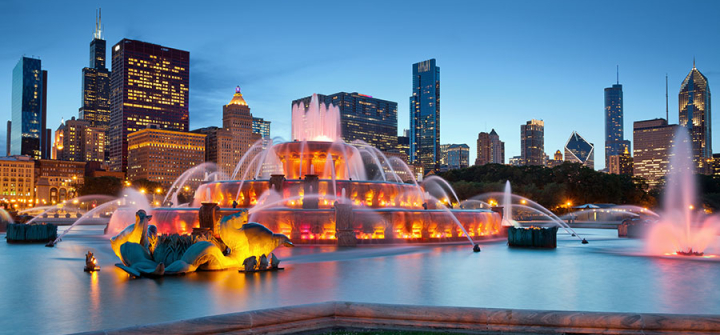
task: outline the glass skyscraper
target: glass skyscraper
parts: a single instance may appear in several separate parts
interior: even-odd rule
[[[623,94],[622,85],[618,83],[604,89],[605,121],[605,167],[609,167],[609,161],[610,157],[624,153],[629,147],[630,142],[624,139],[623,114]]]
[[[127,137],[130,133],[144,129],[151,125],[163,130],[180,131],[187,132],[189,125],[189,52],[129,39],[123,39],[112,47],[112,70],[110,83],[111,91],[111,110],[109,134],[110,154],[110,166],[115,171],[126,171],[128,151]]]
[[[413,77],[413,95],[409,98],[410,110],[410,155],[409,160],[411,164],[422,167],[425,174],[439,169],[440,161],[440,68],[436,66],[436,59],[431,59],[412,65]]]
[[[270,137],[271,121],[266,121],[262,118],[257,117],[253,117],[252,120],[252,132],[258,134],[260,134],[262,138],[266,140],[271,138]]]
[[[22,57],[13,70],[12,86],[11,133],[10,154],[15,155],[27,155],[35,159],[43,158],[46,116],[45,90],[47,73],[41,69],[41,59]]]
[[[712,173],[712,149],[711,116],[711,97],[709,85],[707,78],[697,70],[693,62],[693,68],[682,83],[679,95],[679,125],[688,128],[692,141],[694,161],[697,173],[708,174]]]
[[[93,39],[90,44],[90,51],[89,66],[82,69],[82,97],[81,106],[79,109],[79,118],[90,122],[91,127],[101,127],[107,130],[110,120],[110,73],[106,67],[106,42],[102,37],[101,19],[98,13]]]
[[[592,169],[594,169],[594,145],[586,140],[576,132],[574,131],[566,143],[565,148],[565,161],[579,163]]]
[[[317,95],[319,100],[327,104],[333,104],[340,109],[341,136],[345,142],[350,143],[356,140],[361,140],[384,152],[396,151],[397,145],[397,103],[372,97],[364,94],[340,92],[329,95]],[[312,96],[292,101],[293,105],[302,103],[308,109]]]

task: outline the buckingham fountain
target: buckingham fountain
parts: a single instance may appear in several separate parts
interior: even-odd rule
[[[418,183],[408,165],[396,157],[387,157],[378,150],[362,142],[346,143],[340,138],[339,108],[319,103],[317,96],[313,95],[309,108],[298,105],[293,106],[292,117],[293,141],[281,143],[265,142],[255,144],[240,161],[230,180],[216,180],[204,182],[198,186],[190,203],[153,209],[154,222],[159,234],[187,234],[200,225],[199,208],[215,204],[218,218],[246,211],[250,222],[258,222],[275,232],[288,236],[296,244],[337,244],[341,246],[351,246],[361,243],[394,243],[402,241],[418,242],[468,240],[501,234],[502,213],[489,208],[473,209],[452,209],[452,202],[457,203],[448,187],[438,187],[436,183],[445,183],[441,178],[433,178],[425,183]],[[175,191],[182,190],[182,185],[176,185]]]
[[[418,183],[408,165],[396,157],[387,158],[382,152],[362,142],[346,143],[340,137],[340,115],[337,106],[321,104],[314,94],[308,109],[298,105],[292,107],[293,141],[284,143],[258,142],[240,160],[230,180],[218,180],[218,173],[214,173],[197,186],[190,202],[153,209],[152,213],[130,206],[116,210],[108,227],[109,234],[117,233],[111,240],[112,250],[124,263],[116,265],[133,276],[157,276],[188,273],[197,270],[220,270],[244,266],[250,271],[258,262],[263,268],[269,259],[278,260],[272,252],[278,246],[300,244],[336,244],[342,247],[351,247],[361,243],[427,242],[468,240],[476,253],[481,250],[475,239],[500,235],[503,213],[497,208],[454,209],[453,205],[459,203],[450,186],[440,178],[429,178],[425,183]],[[191,169],[170,190],[169,197],[174,200],[197,169]],[[131,220],[129,213],[135,213],[135,223],[127,225]]]

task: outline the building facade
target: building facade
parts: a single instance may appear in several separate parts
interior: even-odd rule
[[[497,134],[493,128],[490,133],[482,132],[478,134],[477,145],[477,153],[475,165],[483,165],[491,163],[500,164],[504,164],[504,142],[500,141],[498,134]]]
[[[110,153],[109,157],[111,168],[115,171],[126,171],[128,163],[128,134],[156,124],[162,130],[187,132],[189,125],[189,52],[135,40],[123,39],[112,47],[112,69],[110,84],[111,91],[110,95],[111,107],[109,137]]]
[[[565,161],[581,164],[594,170],[594,145],[586,140],[575,131],[573,131],[564,148],[565,154]]]
[[[413,92],[409,100],[410,110],[410,161],[413,165],[423,167],[425,174],[438,170],[440,163],[440,71],[435,59],[412,64]]]
[[[715,176],[720,177],[720,154],[713,154],[713,176]]]
[[[84,162],[94,161],[101,162],[105,160],[106,128],[92,126],[90,121],[86,120],[76,120],[73,116],[72,119],[64,122],[55,132],[55,140],[53,146],[53,157],[58,160]]]
[[[12,90],[10,151],[11,155],[27,155],[35,159],[44,158],[50,151],[42,152],[49,139],[45,139],[46,131],[46,95],[47,73],[41,69],[41,59],[22,57],[13,70],[12,81]]]
[[[260,135],[262,139],[267,140],[271,139],[271,121],[265,121],[263,118],[253,117],[252,122],[253,133]]]
[[[228,129],[217,127],[206,127],[204,128],[196,129],[191,132],[205,135],[205,161],[214,163],[229,177],[228,173],[232,173],[236,163],[232,161],[233,153],[233,135]]]
[[[554,154],[553,159],[548,159],[547,162],[546,166],[550,168],[554,168],[553,167],[562,165],[564,163],[563,156],[562,152],[560,150],[556,150]]]
[[[255,142],[261,139],[261,135],[253,132],[253,119],[250,108],[244,99],[239,87],[237,87],[232,99],[228,104],[223,106],[223,128],[231,134],[231,155],[218,156],[218,168],[229,175],[234,172],[237,164]],[[249,169],[249,161],[239,168],[242,170]]]
[[[107,130],[110,122],[110,73],[106,66],[106,42],[102,36],[102,26],[100,12],[96,19],[95,31],[93,35],[93,39],[90,44],[90,56],[89,66],[82,69],[82,97],[81,106],[79,109],[79,118],[88,121],[92,127],[100,127]]]
[[[525,124],[521,126],[521,165],[544,165],[545,158],[544,145],[544,121],[532,119]]]
[[[349,144],[357,140],[362,141],[384,152],[392,152],[397,146],[397,102],[378,99],[368,95],[357,93],[340,92],[328,95],[317,94],[319,101],[328,105],[331,103],[340,109],[340,126],[342,139]],[[299,104],[307,109],[313,96],[293,100],[292,105]]]
[[[618,83],[604,89],[605,121],[605,167],[609,167],[609,156],[618,155],[629,149],[630,142],[624,139],[624,129],[623,92],[622,85]]]
[[[440,171],[455,170],[453,169],[467,168],[469,165],[469,146],[466,144],[442,144],[441,147],[441,166]]]
[[[128,137],[128,150],[129,154],[128,161],[127,179],[131,181],[145,179],[162,184],[164,188],[169,188],[176,179],[185,171],[205,161],[205,135],[196,133],[173,131],[161,129],[148,128],[132,133]]]
[[[633,159],[628,149],[627,148],[624,152],[617,155],[610,156],[609,161],[608,172],[612,174],[616,174],[633,175]]]
[[[711,114],[711,97],[709,85],[707,78],[695,68],[695,63],[693,67],[682,83],[678,98],[679,104],[679,125],[688,128],[692,141],[693,155],[697,173],[706,174],[712,173],[712,137]]]
[[[633,141],[634,145],[633,154],[633,175],[645,179],[650,187],[655,187],[661,182],[663,177],[667,174],[671,149],[674,142],[674,137],[680,125],[668,125],[667,120],[663,119],[653,119],[634,122],[633,131]]]
[[[9,209],[21,209],[34,206],[34,201],[35,180],[34,171],[34,161],[28,156],[9,156],[7,157],[0,157],[0,206]]]
[[[79,162],[63,161],[57,160],[44,159],[35,161],[36,204],[41,205],[54,205],[63,201],[77,197],[77,188],[84,183],[85,167],[85,162]]]

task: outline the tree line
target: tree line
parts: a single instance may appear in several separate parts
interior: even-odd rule
[[[440,175],[450,183],[461,200],[480,194],[490,192],[503,192],[506,180],[510,181],[513,193],[529,198],[550,209],[554,209],[570,201],[573,206],[591,203],[629,204],[647,207],[654,207],[657,202],[657,191],[653,190],[649,191],[645,180],[627,175],[608,174],[596,171],[577,163],[566,162],[561,165],[550,168],[542,166],[514,166],[499,164],[489,164],[448,171]]]

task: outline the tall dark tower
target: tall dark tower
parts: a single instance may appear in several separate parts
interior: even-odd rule
[[[135,40],[123,39],[113,46],[112,53],[111,95],[111,113],[109,133],[110,157],[110,166],[115,171],[126,171],[128,150],[127,136],[133,132],[144,129],[152,125],[164,130],[188,132],[189,123],[189,52]]]
[[[409,161],[416,166],[422,166],[425,174],[439,169],[440,161],[440,77],[440,69],[436,64],[436,59],[432,59],[413,64],[413,93],[409,100],[410,104],[410,154]]]
[[[93,38],[90,44],[90,50],[89,67],[83,68],[82,73],[82,97],[81,106],[79,109],[79,118],[89,121],[91,126],[96,127],[108,128],[110,119],[110,73],[106,67],[106,42],[102,37],[101,13],[99,9],[96,15],[96,23]]]
[[[623,91],[622,86],[619,82],[619,71],[616,84],[604,89],[605,123],[605,167],[609,168],[610,157],[624,153],[629,148],[630,142],[624,139],[623,110]]]
[[[679,123],[681,127],[686,127],[691,135],[694,161],[697,173],[708,174],[712,173],[712,144],[711,121],[711,95],[708,81],[706,77],[695,68],[695,61],[693,61],[693,68],[682,83],[679,95]]]

